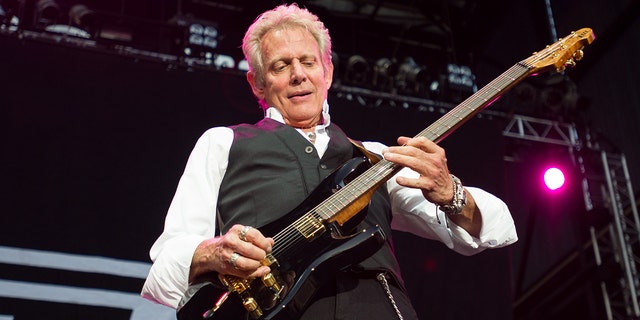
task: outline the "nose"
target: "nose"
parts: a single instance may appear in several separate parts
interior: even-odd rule
[[[292,62],[291,75],[291,83],[294,84],[298,84],[304,82],[306,79],[306,75],[305,71],[301,62],[296,59],[296,60]]]

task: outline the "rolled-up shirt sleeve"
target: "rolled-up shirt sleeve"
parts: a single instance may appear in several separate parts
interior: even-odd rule
[[[220,182],[226,169],[228,158],[228,151],[233,139],[233,133],[231,129],[222,127],[211,128],[200,137],[190,155],[166,216],[163,232],[150,249],[150,257],[153,263],[141,293],[143,297],[152,301],[176,308],[188,287],[189,271],[193,254],[198,245],[204,240],[215,236],[216,224],[216,208]]]
[[[420,190],[401,186],[396,183],[395,177],[391,177],[387,183],[393,214],[392,229],[400,231],[408,232],[424,238],[438,240],[451,249],[461,254],[470,255],[480,252],[487,248],[494,248],[506,246],[518,240],[514,222],[508,207],[502,200],[490,193],[475,187],[465,187],[474,199],[482,218],[482,227],[478,238],[471,236],[467,231],[451,222],[445,213],[438,209],[437,205],[426,200]],[[364,146],[372,152],[380,153],[385,146],[381,144],[372,142],[365,142]],[[410,177],[417,177],[418,173],[405,167],[396,175],[402,175]]]

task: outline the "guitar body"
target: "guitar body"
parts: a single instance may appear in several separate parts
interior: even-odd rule
[[[361,232],[332,249],[323,253],[311,262],[305,270],[296,278],[295,282],[283,299],[270,310],[265,310],[265,315],[259,319],[297,319],[304,310],[315,292],[339,270],[366,258],[380,248],[385,239],[385,235],[380,227],[376,226]],[[226,290],[212,283],[205,283],[177,313],[177,319],[185,320],[203,319],[203,314],[212,308],[218,298],[225,294]],[[230,294],[227,299],[213,315],[211,319],[233,320],[238,319],[250,319],[238,295]]]
[[[345,224],[341,225],[333,223],[325,225],[326,231],[314,239],[301,238],[300,242],[282,249],[276,241],[273,253],[278,262],[278,267],[270,266],[278,278],[293,276],[293,282],[287,285],[283,296],[258,319],[283,319],[296,318],[323,283],[332,275],[340,270],[365,259],[377,251],[385,241],[385,236],[381,228],[375,226],[356,232],[356,226],[366,218],[366,210],[362,210]],[[297,207],[284,217],[259,229],[265,236],[271,236],[294,225],[296,220],[314,210],[317,205],[348,183],[352,177],[357,176],[370,167],[367,158],[354,158],[347,162],[322,181],[320,185]],[[193,296],[184,298],[189,300],[177,313],[178,319],[202,319],[203,313],[212,308],[218,298],[228,290],[209,282],[197,290]],[[210,319],[247,319],[248,315],[239,296],[231,293],[227,299]],[[252,281],[256,287],[260,287],[260,278]],[[262,294],[257,290],[254,294],[258,300]]]

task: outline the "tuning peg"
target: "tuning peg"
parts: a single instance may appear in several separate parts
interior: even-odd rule
[[[573,58],[575,61],[579,61],[584,57],[584,53],[582,49],[579,49],[574,53]]]
[[[573,58],[568,60],[567,60],[565,64],[565,66],[571,67],[575,67],[576,63]]]

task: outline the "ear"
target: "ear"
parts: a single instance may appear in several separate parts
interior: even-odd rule
[[[247,81],[248,81],[255,96],[260,100],[264,100],[264,88],[262,87],[257,85],[255,77],[255,73],[251,71],[250,71],[248,72],[247,73]]]

